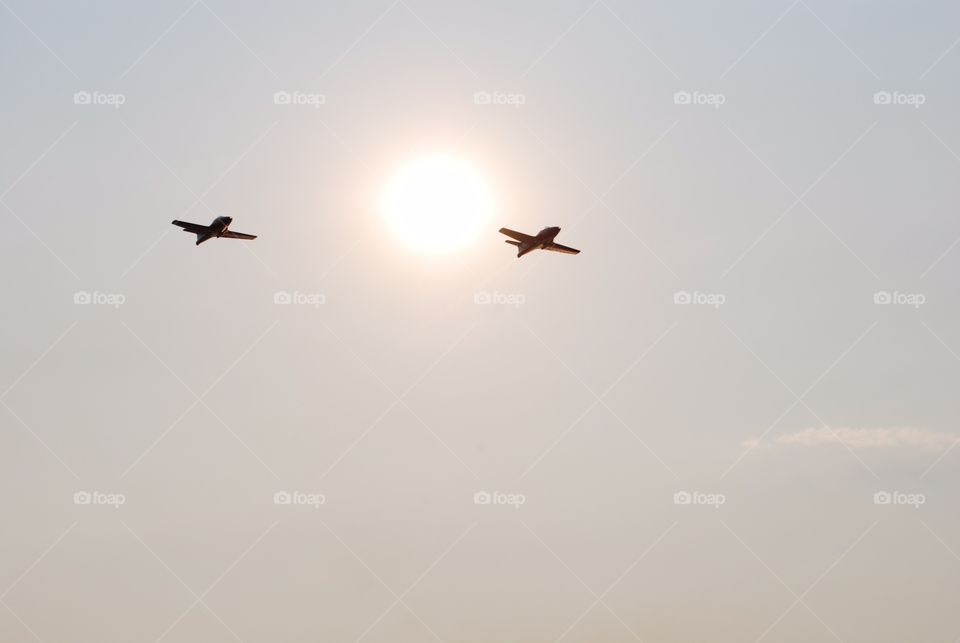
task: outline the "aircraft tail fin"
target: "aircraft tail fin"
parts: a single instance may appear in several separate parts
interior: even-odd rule
[[[519,247],[521,245],[520,242],[512,240],[505,240],[505,243],[515,246]]]

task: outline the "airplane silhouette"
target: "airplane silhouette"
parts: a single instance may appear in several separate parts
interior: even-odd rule
[[[534,236],[518,232],[503,227],[498,231],[514,240],[505,240],[506,243],[516,246],[518,250],[518,259],[531,251],[539,249],[568,254],[579,254],[580,250],[554,243],[554,239],[561,230],[561,227],[546,227]]]
[[[214,221],[208,226],[176,220],[172,221],[172,224],[179,226],[186,232],[196,234],[197,237],[196,246],[212,238],[226,238],[252,240],[258,238],[254,235],[230,231],[229,227],[233,220],[232,217],[225,216],[221,216],[214,219]]]

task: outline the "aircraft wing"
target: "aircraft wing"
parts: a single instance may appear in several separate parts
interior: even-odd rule
[[[248,234],[230,231],[228,230],[221,235],[222,238],[226,238],[241,239],[249,240],[256,239],[258,236]]]
[[[198,233],[209,232],[209,227],[204,225],[192,223],[176,220],[171,223],[182,228],[184,231],[192,233]]]
[[[498,231],[501,233],[523,243],[528,243],[533,241],[535,237],[515,231],[506,228],[502,228]]]
[[[579,254],[580,250],[565,246],[560,244],[552,243],[552,244],[543,246],[544,250],[574,255]]]

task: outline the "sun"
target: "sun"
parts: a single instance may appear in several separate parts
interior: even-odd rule
[[[388,184],[383,196],[383,213],[390,228],[403,243],[417,250],[430,253],[450,252],[464,247],[476,239],[492,217],[494,204],[492,194],[483,178],[465,161],[446,155],[435,155],[417,159],[402,166]]]

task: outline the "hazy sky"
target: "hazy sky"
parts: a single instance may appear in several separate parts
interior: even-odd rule
[[[638,3],[625,0],[241,2],[206,0],[145,3],[0,0],[2,348],[0,367],[0,640],[50,643],[263,641],[642,642],[951,642],[960,637],[957,386],[960,382],[959,216],[960,5],[954,2],[782,0]],[[384,224],[379,200],[392,175],[407,161],[442,152],[469,163],[488,182],[497,206],[488,231],[459,252],[431,256],[402,244]],[[561,225],[559,241],[583,250],[577,257],[538,252],[518,260],[496,229]],[[199,248],[169,220],[207,221],[226,214],[256,242],[213,240]]]

